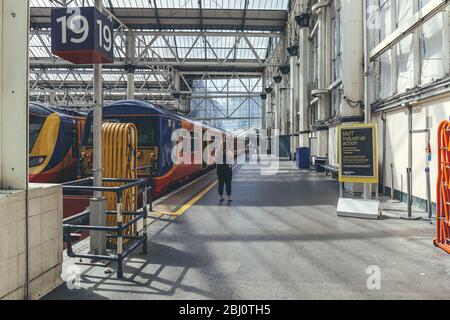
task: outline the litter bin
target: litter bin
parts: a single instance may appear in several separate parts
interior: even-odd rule
[[[310,161],[310,148],[297,148],[296,151],[296,160],[297,168],[300,169],[310,169],[311,162]]]

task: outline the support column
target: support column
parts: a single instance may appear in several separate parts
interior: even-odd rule
[[[56,104],[56,94],[55,90],[51,90],[49,94],[49,103],[50,105],[55,106]]]
[[[342,22],[341,26],[342,32],[345,36],[343,38],[342,53],[341,57],[342,61],[342,68],[344,71],[342,75],[342,80],[344,91],[343,95],[348,99],[342,103],[340,112],[343,117],[357,117],[362,115],[361,110],[357,105],[357,101],[364,101],[364,93],[364,67],[363,63],[364,59],[363,38],[363,22],[362,11],[363,13],[362,1],[346,0],[342,0]]]
[[[129,31],[128,33],[127,42],[127,64],[128,62],[127,71],[127,99],[132,100],[134,100],[135,96],[135,36],[133,31]]]
[[[261,94],[262,104],[262,123],[261,127],[264,131],[265,130],[267,126],[266,123],[266,118],[267,98],[267,94],[263,93],[265,94]]]
[[[329,69],[329,64],[331,64],[330,54],[328,52],[331,46],[326,43],[330,36],[327,33],[329,29],[329,3],[326,7],[322,7],[315,12],[318,14],[318,41],[319,45],[318,47],[319,65],[318,84],[318,88],[321,92],[318,96],[318,122],[325,122],[329,117],[329,111],[330,103],[329,94],[326,93],[329,83],[329,78],[328,73]],[[317,147],[317,156],[324,157],[328,154],[328,130],[323,130],[323,126],[317,133],[318,142]]]
[[[292,49],[290,53],[290,86],[289,90],[290,98],[290,114],[289,112],[290,127],[289,129],[291,137],[291,155],[293,160],[296,152],[296,148],[298,147],[298,123],[297,119],[298,111],[298,63],[297,65],[298,57],[298,47]]]
[[[102,111],[103,101],[102,78],[102,65],[97,63],[94,67],[94,82],[93,86],[94,92],[93,130],[93,160],[94,182],[94,186],[103,186],[102,151]],[[94,198],[90,201],[91,208],[90,221],[92,225],[106,225],[105,202],[102,192],[94,192]],[[90,245],[91,253],[94,254],[102,255],[106,254],[106,236],[104,232],[91,232],[90,241]],[[95,7],[102,11],[102,0],[95,0]]]
[[[264,74],[262,76],[262,84],[263,92],[261,98],[262,96],[262,124],[261,126],[264,131],[267,127],[267,111],[268,95],[265,91],[266,87],[266,78]]]
[[[130,100],[134,100],[135,98],[135,84],[134,79],[135,81],[135,75],[134,71],[127,70],[127,99]]]
[[[273,104],[273,117],[274,121],[273,125],[273,129],[276,129],[281,130],[280,124],[281,124],[280,118],[280,114],[281,96],[281,90],[280,92],[281,87],[280,82],[276,83],[275,84],[275,89],[274,87],[275,95],[275,100]]]
[[[0,16],[0,69],[1,73],[0,84],[0,171],[0,189],[7,190],[26,190],[28,185],[28,149],[27,145],[28,137],[28,51],[29,7],[28,1],[4,0],[0,2],[1,9]]]
[[[266,105],[266,109],[265,112],[263,116],[265,119],[265,127],[262,128],[266,130],[271,129],[273,129],[273,102],[274,98],[273,89],[272,87],[267,87],[265,90],[267,97],[265,105]]]
[[[180,99],[181,99],[180,93],[181,85],[181,81],[180,73],[176,71],[175,71],[173,76],[174,82],[174,87],[175,91],[174,95],[175,103],[174,107],[178,110],[182,109],[181,108],[181,103]]]
[[[290,135],[292,134],[291,129],[291,125],[290,121],[291,117],[290,112],[291,114],[291,106],[293,97],[292,96],[292,92],[290,76],[288,75],[287,74],[285,81],[286,85],[285,96],[285,122],[285,126],[284,130],[286,135]]]
[[[298,74],[299,78],[298,86],[299,98],[299,109],[298,113],[299,117],[299,121],[298,125],[299,129],[299,147],[306,148],[310,148],[309,133],[310,128],[309,125],[309,115],[311,68],[311,39],[310,41],[311,29],[308,27],[304,27],[300,29],[300,40],[299,57],[300,69]],[[307,7],[306,4],[302,7],[304,13]]]
[[[289,123],[288,123],[290,107],[290,91],[289,76],[287,75],[283,75],[283,80],[281,89],[282,97],[282,101],[280,106],[281,112],[281,134],[284,135],[289,135]]]

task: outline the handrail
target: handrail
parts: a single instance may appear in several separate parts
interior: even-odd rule
[[[67,222],[77,222],[82,221],[82,218],[90,215],[90,211],[84,212],[74,217],[67,218],[63,226],[64,240],[67,245],[67,253],[69,257],[74,258],[94,259],[98,260],[115,261],[118,267],[117,274],[118,278],[123,278],[123,260],[137,248],[142,245],[143,254],[147,254],[147,239],[148,215],[152,208],[152,201],[150,181],[143,179],[138,180],[120,179],[103,179],[103,183],[124,183],[124,186],[104,187],[83,186],[79,184],[93,181],[92,177],[82,180],[64,184],[63,191],[81,191],[85,192],[98,191],[109,193],[115,193],[117,201],[117,211],[107,211],[106,215],[113,215],[117,216],[117,226],[106,226],[82,225],[76,224],[70,224]],[[116,255],[111,256],[88,254],[79,254],[74,252],[72,244],[71,232],[75,230],[84,231],[111,232],[117,235],[108,235],[117,239],[117,244]],[[141,189],[138,194],[142,193],[142,208],[134,212],[122,212],[122,198],[125,191],[136,187]],[[143,230],[136,236],[130,236],[123,234],[130,227],[137,224],[143,219]],[[123,223],[121,218],[125,216],[133,217],[130,221]],[[124,248],[124,240],[133,240]]]

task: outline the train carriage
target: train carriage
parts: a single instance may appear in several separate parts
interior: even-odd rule
[[[143,178],[153,178],[153,188],[155,197],[163,195],[170,186],[185,181],[194,175],[211,167],[211,161],[195,163],[193,159],[203,159],[203,151],[211,141],[202,142],[202,148],[195,150],[193,141],[196,137],[195,126],[201,126],[202,137],[207,129],[212,136],[221,137],[230,136],[230,134],[218,129],[201,124],[152,104],[135,100],[130,101],[119,101],[103,108],[103,121],[108,122],[134,123],[138,130],[138,164],[139,176]],[[93,156],[93,139],[92,120],[93,112],[88,115],[86,122],[86,133],[83,138],[82,159],[82,171],[86,177],[92,174]],[[186,139],[192,139],[190,145],[191,150],[177,150],[189,157],[191,161],[176,164],[172,160],[172,153],[176,145],[183,141],[172,141],[172,135],[176,129],[185,129],[191,136]]]

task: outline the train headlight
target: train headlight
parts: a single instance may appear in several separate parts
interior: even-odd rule
[[[33,157],[29,157],[29,167],[36,167],[41,165],[45,162],[46,158],[46,156],[31,156]]]
[[[143,160],[144,158],[144,153],[142,151],[138,151],[140,152],[137,152],[137,159],[139,160]]]

